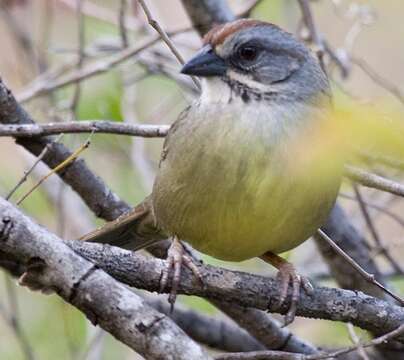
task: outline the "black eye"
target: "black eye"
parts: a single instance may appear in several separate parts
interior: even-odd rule
[[[250,61],[248,62],[254,61],[257,57],[258,53],[258,49],[256,47],[250,46],[244,46],[240,48],[238,52],[240,58],[245,61]]]

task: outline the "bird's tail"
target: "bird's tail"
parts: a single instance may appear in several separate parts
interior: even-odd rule
[[[82,237],[78,240],[108,244],[132,250],[137,250],[148,246],[154,243],[169,237],[157,226],[153,212],[150,199],[149,197],[130,211],[122,215],[114,221],[109,222]]]

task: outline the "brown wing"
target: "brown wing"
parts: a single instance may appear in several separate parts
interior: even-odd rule
[[[81,237],[80,240],[91,242],[105,243],[133,250],[143,248],[156,242],[167,238],[169,236],[158,228],[154,215],[151,202],[151,195],[140,204],[127,213],[95,230]],[[160,165],[165,159],[169,150],[169,143],[170,135],[175,132],[177,128],[186,118],[191,108],[189,105],[179,116],[177,120],[172,125],[165,139],[160,160]]]
[[[149,197],[140,204],[127,213],[124,214],[115,220],[107,223],[99,228],[81,237],[79,240],[91,242],[111,244],[112,245],[133,250],[138,250],[154,243],[167,238],[167,236],[156,224]]]

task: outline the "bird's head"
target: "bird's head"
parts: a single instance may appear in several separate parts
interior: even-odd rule
[[[242,19],[215,27],[205,35],[202,49],[182,67],[181,73],[189,75],[193,75],[205,78],[203,91],[219,93],[217,87],[223,88],[224,84],[230,87],[232,95],[238,96],[245,102],[275,99],[279,101],[305,101],[317,95],[330,93],[327,78],[316,58],[306,46],[289,33],[272,24],[260,21],[248,19]]]

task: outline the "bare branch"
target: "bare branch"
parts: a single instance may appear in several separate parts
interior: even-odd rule
[[[350,70],[350,66],[338,56],[336,52],[333,50],[328,42],[324,40],[322,36],[318,30],[316,25],[314,19],[309,0],[298,0],[298,1],[302,14],[303,21],[309,33],[309,39],[315,46],[315,50],[319,59],[321,66],[325,71],[324,57],[323,59],[324,53],[327,53],[332,61],[340,68],[343,77],[347,77]]]
[[[76,12],[76,16],[78,25],[78,43],[77,58],[76,70],[79,71],[82,69],[85,59],[86,55],[84,50],[85,44],[85,17],[83,13],[83,6],[86,0],[77,0]],[[71,101],[69,107],[74,117],[77,117],[77,107],[80,99],[81,93],[81,82],[76,82],[74,85],[74,90]]]
[[[299,5],[301,9],[303,20],[310,34],[311,41],[316,45],[316,51],[320,53],[324,52],[324,46],[323,41],[317,28],[315,24],[312,12],[310,7],[309,0],[298,0]]]
[[[305,317],[312,317],[347,322],[351,322],[355,325],[379,334],[394,330],[404,321],[404,309],[400,307],[358,292],[320,287],[316,287],[312,295],[302,294],[297,311],[297,315]],[[272,312],[283,313],[287,312],[289,304],[287,301],[280,309],[277,303],[279,293],[276,280],[266,277],[205,265],[199,265],[205,282],[203,287],[190,271],[184,269],[178,292],[183,294],[201,296],[214,301],[226,302],[228,306],[236,304],[243,307],[251,307]],[[84,257],[92,261],[120,281],[134,287],[154,291],[159,290],[161,272],[165,266],[163,261],[144,256],[140,254],[105,245],[75,241],[68,241],[69,246]]]
[[[0,306],[0,311],[4,316],[5,320],[12,330],[15,336],[21,347],[23,353],[26,360],[33,360],[36,358],[33,351],[32,347],[23,330],[21,324],[19,313],[19,304],[15,287],[15,284],[11,282],[11,280],[8,275],[5,275],[6,292],[8,297],[9,309],[9,314],[6,313],[6,309]]]
[[[371,216],[368,210],[359,188],[356,184],[353,184],[353,188],[362,214],[369,231],[373,238],[377,246],[377,250],[383,254],[386,259],[397,273],[403,274],[403,271],[400,266],[391,255],[384,245],[380,236],[371,218]]]
[[[280,323],[271,316],[263,311],[251,308],[240,307],[233,304],[229,307],[228,304],[221,304],[215,301],[215,304],[219,304],[219,308],[245,329],[264,345],[269,349],[273,349],[296,353],[307,354],[313,354],[318,353],[319,350],[314,346],[308,342],[298,337],[289,330],[281,325]]]
[[[372,347],[383,344],[403,334],[404,330],[404,325],[401,325],[392,331],[386,334],[366,343],[359,343],[351,347],[333,352],[316,355],[298,355],[284,352],[270,351],[261,351],[246,353],[237,353],[220,355],[214,358],[217,360],[316,360],[333,359],[357,350],[360,348]]]
[[[119,28],[122,45],[122,48],[126,48],[129,46],[129,42],[128,38],[126,21],[128,4],[127,0],[120,0],[119,15]]]
[[[119,20],[116,16],[115,13],[106,7],[103,7],[93,2],[87,1],[83,4],[83,12],[86,16],[95,18],[102,21],[109,23],[116,26],[119,26]],[[132,16],[128,16],[125,22],[125,26],[130,30],[138,30],[138,23],[136,19]],[[72,9],[77,9],[77,0],[59,0],[59,2]]]
[[[363,201],[364,204],[368,207],[376,210],[395,221],[395,222],[403,227],[404,227],[404,219],[388,209],[387,207],[381,205],[375,204],[377,203],[367,201]],[[339,193],[339,197],[350,200],[354,201],[358,200],[353,196],[343,193]]]
[[[365,270],[351,257],[343,250],[322,230],[318,230],[317,235],[321,237],[325,241],[333,248],[335,252],[345,259],[349,264],[352,267],[367,281],[378,287],[397,301],[403,306],[404,304],[404,299],[394,293],[381,284],[380,282],[376,280],[375,275],[371,274]]]
[[[36,83],[24,90],[17,96],[18,100],[22,103],[26,102],[38,96],[44,95],[50,92],[66,86],[78,83],[89,78],[106,72],[125,61],[135,56],[155,44],[160,40],[160,36],[154,36],[143,41],[139,44],[127,48],[111,56],[105,60],[100,60],[83,67],[59,79],[51,81]],[[172,34],[179,34],[182,30],[174,32]]]
[[[179,62],[182,66],[185,63],[183,58],[176,47],[167,34],[160,25],[159,23],[153,16],[145,1],[143,0],[137,0],[144,12],[147,18],[148,22],[157,32]],[[197,88],[199,89],[201,88],[198,78],[191,76],[192,79]]]
[[[280,351],[255,351],[257,352],[241,353],[234,353],[222,354],[215,357],[215,360],[301,360],[305,359],[304,355],[296,354]]]
[[[357,335],[354,327],[352,324],[348,323],[347,326],[349,334],[350,337],[353,343],[357,346],[357,350],[358,354],[361,359],[362,360],[370,360],[370,359],[365,350],[359,339],[358,335]]]
[[[22,177],[14,187],[8,194],[4,199],[9,200],[11,197],[17,190],[28,178],[28,177],[36,167],[42,160],[43,158],[49,150],[52,143],[51,143],[44,147],[44,148],[35,161],[31,167],[26,171],[25,171],[23,176]],[[55,141],[56,143],[60,140],[63,135],[62,133]]]
[[[86,261],[70,252],[57,237],[48,233],[44,228],[40,227],[24,216],[9,203],[0,198],[0,249],[2,255],[31,266],[28,273],[32,279],[23,278],[26,284],[31,279],[30,286],[35,279],[43,287],[56,289],[60,295],[77,306],[82,306],[81,300],[94,311],[94,304],[83,298],[87,291],[91,292],[92,298],[108,302],[104,305],[114,304],[114,309],[118,310],[116,304],[121,302],[115,298],[114,288],[119,294],[128,295],[121,285],[111,282],[111,278]],[[394,330],[404,322],[404,309],[361,293],[347,290],[316,287],[311,295],[303,294],[297,310],[297,315],[347,322],[379,334]],[[276,280],[270,278],[208,266],[201,265],[200,269],[204,275],[204,287],[199,283],[189,271],[184,271],[183,280],[179,288],[179,293],[201,296],[211,299],[224,301],[244,306],[283,313],[287,311],[289,304],[287,303],[279,309],[276,299],[278,295]],[[161,260],[155,259],[110,246],[76,241],[64,242],[75,251],[109,273],[120,281],[135,287],[155,291],[159,288],[160,276],[165,263]],[[41,268],[45,271],[33,271],[32,263],[38,257],[43,260]],[[96,312],[98,320],[106,321],[105,316],[111,309],[104,308],[102,313]],[[136,311],[131,308],[131,312],[136,317]],[[116,332],[115,325],[111,324],[112,330]],[[399,337],[400,341],[404,341],[404,337]]]
[[[71,133],[104,133],[121,135],[125,135],[145,137],[165,137],[169,129],[169,125],[137,125],[112,121],[98,120],[90,120],[92,121],[68,122],[64,122],[40,124],[8,125],[0,125],[0,136],[27,137],[48,136],[62,133],[66,134]]]
[[[345,167],[345,176],[354,181],[366,187],[372,188],[391,193],[399,196],[404,197],[404,185],[401,184],[394,181],[378,175],[370,173],[360,169],[347,165]]]
[[[349,217],[340,205],[336,204],[329,218],[322,228],[326,234],[328,234],[336,244],[346,252],[363,268],[368,272],[375,275],[376,279],[382,283],[382,276],[371,256],[367,245],[366,240],[350,222]],[[362,291],[373,296],[386,300],[386,301],[391,299],[380,289],[367,281],[352,267],[341,256],[335,256],[335,251],[329,244],[318,237],[314,237],[316,244],[329,267],[333,276],[339,285],[343,288]]]
[[[366,74],[378,85],[384,89],[388,92],[400,102],[404,105],[404,94],[398,86],[383,77],[374,70],[365,60],[357,58],[352,58],[352,62],[356,65]]]
[[[26,271],[20,279],[20,283],[44,291],[54,291],[65,300],[84,312],[92,322],[99,325],[118,339],[133,349],[149,359],[165,359],[168,354],[179,360],[200,359],[207,360],[211,358],[166,316],[158,312],[149,306],[138,296],[88,261],[73,252],[62,240],[51,234],[22,214],[7,201],[0,199],[0,250],[10,253],[28,265]]]
[[[93,133],[92,132],[85,142],[65,160],[59,164],[43,177],[33,185],[31,189],[22,196],[16,203],[17,207],[19,205],[34,191],[45,181],[55,173],[59,173],[68,166],[79,158],[80,154],[90,146],[90,139]]]
[[[254,338],[246,331],[237,326],[233,321],[218,318],[218,316],[210,317],[192,310],[185,309],[180,304],[176,304],[173,312],[171,313],[171,307],[165,299],[147,299],[147,303],[159,311],[169,316],[193,339],[210,347],[226,351],[239,352],[262,350],[266,348]],[[234,350],[236,348],[239,350]]]

